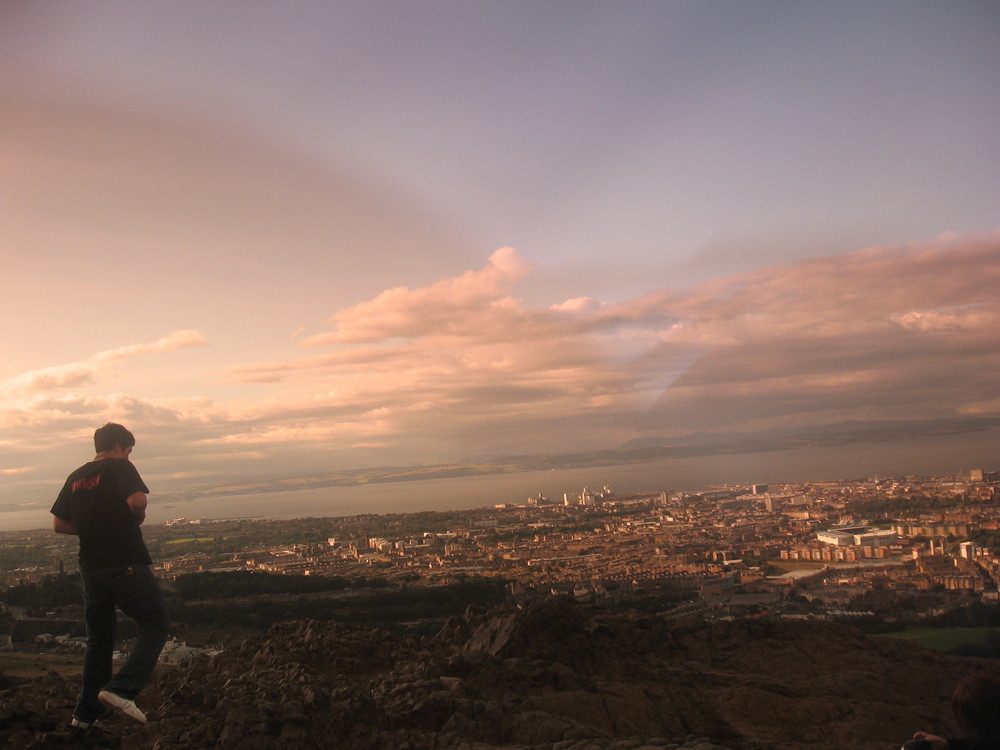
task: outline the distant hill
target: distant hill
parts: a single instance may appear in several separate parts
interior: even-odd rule
[[[919,439],[985,431],[1000,425],[1000,418],[883,422],[847,422],[806,430],[790,430],[755,433],[694,434],[676,438],[650,437],[632,440],[618,447],[582,452],[550,454],[526,454],[471,458],[452,464],[371,467],[308,475],[300,475],[174,492],[170,499],[176,501],[240,494],[262,493],[461,477],[648,463],[656,460],[778,451]]]
[[[143,729],[115,717],[84,733],[66,728],[78,683],[55,674],[16,684],[0,675],[0,746],[17,747],[240,748],[336,747],[346,750],[624,750],[686,747],[695,750],[839,750],[844,747],[892,748],[921,728],[948,734],[952,729],[947,697],[961,676],[1000,663],[943,656],[907,642],[868,638],[853,628],[824,622],[759,619],[709,623],[699,618],[675,619],[581,606],[566,598],[552,597],[520,607],[507,605],[485,612],[471,609],[430,639],[394,636],[384,631],[311,621],[288,622],[213,658],[201,657],[178,669],[158,669],[152,684],[137,701],[152,717]]]

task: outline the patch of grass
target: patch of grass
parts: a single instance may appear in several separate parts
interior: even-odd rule
[[[55,671],[64,677],[79,675],[82,671],[83,653],[75,654],[48,654],[28,653],[8,651],[0,653],[0,672],[10,677],[25,679],[37,677],[50,671]]]
[[[913,640],[922,646],[937,651],[946,652],[966,644],[981,645],[985,643],[990,632],[996,632],[997,628],[985,627],[963,627],[935,628],[923,627],[921,628],[909,628],[902,631],[876,635],[872,637],[880,637]]]

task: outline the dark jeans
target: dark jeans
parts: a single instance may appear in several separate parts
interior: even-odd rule
[[[82,721],[93,721],[105,710],[96,697],[103,688],[133,701],[149,680],[168,635],[169,619],[157,581],[149,567],[142,564],[110,569],[81,571],[83,586],[87,640],[83,671],[82,688],[74,715]],[[139,625],[139,635],[129,657],[114,676],[112,663],[117,619],[116,606]]]

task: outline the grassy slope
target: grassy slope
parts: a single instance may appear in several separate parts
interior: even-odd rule
[[[933,628],[926,627],[922,628],[909,628],[900,632],[888,633],[877,636],[882,637],[913,640],[924,647],[939,651],[947,651],[967,643],[978,644],[985,643],[988,633],[997,628],[985,627],[967,627]]]

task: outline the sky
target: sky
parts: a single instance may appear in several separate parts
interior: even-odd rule
[[[1000,417],[1000,44],[1000,6],[992,0],[806,3],[797,1],[467,2],[63,2],[0,2],[0,511],[48,506],[68,472],[91,457],[92,431],[107,420],[125,423],[138,437],[133,459],[154,491],[371,466],[447,463],[495,456],[614,448],[642,438],[821,428],[846,422],[921,421]]]

